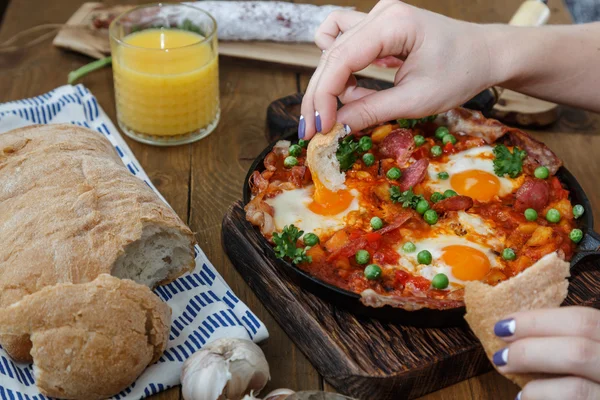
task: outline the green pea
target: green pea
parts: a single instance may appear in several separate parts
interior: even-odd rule
[[[459,195],[454,190],[448,189],[443,194],[444,198],[448,198],[453,197]]]
[[[413,243],[409,241],[410,242],[406,242],[402,247],[403,251],[407,253],[410,253],[415,251],[416,249],[416,245]]]
[[[439,289],[445,289],[447,288],[449,284],[449,280],[446,274],[442,273],[439,273],[434,276],[431,282],[431,284],[434,288]]]
[[[308,140],[301,139],[298,141],[298,145],[299,145],[304,148],[306,148],[307,147],[309,142]]]
[[[547,221],[553,223],[557,223],[560,221],[561,217],[560,212],[557,210],[553,208],[549,209],[546,215],[546,217]]]
[[[575,243],[579,243],[582,239],[583,238],[583,234],[582,230],[578,229],[574,229],[570,232],[569,236],[571,240]]]
[[[415,146],[418,147],[422,146],[425,142],[425,140],[424,136],[420,135],[415,135],[414,138]]]
[[[438,157],[442,155],[443,151],[441,147],[437,145],[435,146],[433,146],[430,150],[431,155],[434,157]]]
[[[374,264],[370,264],[364,268],[364,275],[366,279],[371,280],[375,280],[379,278],[381,276],[382,272],[381,268],[378,265]]]
[[[438,178],[444,180],[450,179],[449,178],[449,174],[447,172],[443,171],[439,173],[438,174]]]
[[[538,216],[538,214],[535,209],[529,208],[525,210],[524,213],[525,218],[529,221],[533,221],[537,220]]]
[[[372,148],[373,143],[371,137],[367,136],[362,136],[364,137],[361,137],[358,143],[359,147],[361,151],[366,152]]]
[[[362,265],[367,264],[370,260],[370,255],[368,251],[366,250],[360,250],[355,254],[355,258],[357,263]]]
[[[417,261],[421,264],[429,265],[432,261],[432,254],[427,250],[421,250],[417,255]]]
[[[425,212],[423,215],[425,222],[426,222],[431,225],[435,224],[438,220],[438,215],[436,211],[432,209],[430,209],[426,211]]]
[[[375,162],[375,157],[373,154],[369,153],[365,153],[362,158],[363,161],[366,166],[372,166]]]
[[[297,144],[294,144],[289,147],[289,155],[296,157],[300,156],[302,153],[302,148],[301,146]]]
[[[539,166],[541,167],[536,168],[534,172],[534,176],[537,178],[542,179],[547,179],[549,176],[549,170],[548,168],[544,166]]]
[[[584,214],[585,210],[583,206],[579,204],[578,204],[573,207],[573,215],[575,219],[577,219],[581,217]]]
[[[389,169],[386,174],[387,178],[391,180],[395,180],[399,179],[402,175],[400,168],[394,167],[390,169]]]
[[[442,193],[438,192],[433,192],[430,198],[430,199],[432,203],[436,203],[440,201],[444,198],[444,195]]]
[[[378,230],[382,228],[383,226],[383,222],[381,218],[377,217],[373,217],[370,221],[370,224],[373,230]]]
[[[298,164],[298,160],[296,157],[292,156],[289,156],[284,159],[284,166],[287,168],[292,168],[292,167],[297,165]]]
[[[320,240],[318,236],[316,234],[312,233],[306,233],[303,237],[303,241],[306,246],[311,246],[311,247],[316,245],[319,244]]]
[[[444,136],[443,135],[442,142],[445,146],[448,143],[456,144],[457,140],[453,135],[449,134],[448,134]]]
[[[435,136],[436,138],[441,140],[445,136],[449,134],[449,132],[448,128],[444,126],[441,126],[437,128],[435,132]]]
[[[502,253],[502,255],[503,259],[508,260],[512,260],[516,259],[516,254],[514,250],[510,248],[505,248]]]
[[[422,199],[418,201],[418,202],[415,209],[419,214],[423,214],[430,208],[428,200]]]

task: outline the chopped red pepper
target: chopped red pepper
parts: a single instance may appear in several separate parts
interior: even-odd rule
[[[446,154],[451,154],[455,152],[456,150],[454,146],[451,142],[448,142],[443,148],[443,153]]]

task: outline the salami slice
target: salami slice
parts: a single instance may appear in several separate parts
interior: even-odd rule
[[[539,212],[548,204],[550,193],[548,185],[545,180],[533,179],[525,182],[516,192],[516,201],[514,206],[515,210],[521,212],[528,208],[532,208]]]
[[[556,156],[556,154],[543,143],[536,140],[526,133],[516,129],[511,129],[508,134],[509,142],[513,145],[525,150],[527,152],[527,156],[524,161],[523,166],[525,172],[531,175],[533,174],[535,169],[540,166],[546,166],[553,176],[562,165],[562,161]]]
[[[414,211],[408,210],[403,210],[403,212],[397,215],[392,223],[385,226],[377,232],[383,235],[384,234],[399,228],[406,223],[409,219],[415,215]]]
[[[396,129],[389,134],[381,143],[379,146],[379,152],[386,157],[394,158],[399,166],[402,167],[410,157],[413,151],[415,146],[412,132],[407,129]]]
[[[454,196],[442,200],[436,203],[432,207],[432,209],[440,213],[451,211],[456,211],[467,210],[473,206],[473,199],[467,196]]]
[[[424,179],[427,173],[427,169],[429,165],[428,159],[424,158],[418,160],[403,171],[403,173],[399,183],[399,186],[402,191],[405,191],[419,183]]]

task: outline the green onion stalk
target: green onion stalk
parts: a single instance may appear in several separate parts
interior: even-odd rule
[[[72,84],[87,74],[102,68],[112,63],[112,56],[108,56],[85,65],[76,70],[72,71],[68,74],[68,83]]]

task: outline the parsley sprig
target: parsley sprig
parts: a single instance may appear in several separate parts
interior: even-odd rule
[[[505,146],[500,144],[495,146],[493,151],[495,158],[493,162],[495,174],[501,177],[508,174],[511,178],[515,178],[522,173],[522,163],[527,154],[525,150],[521,150],[517,147],[514,147],[512,152]]]
[[[307,255],[305,252],[311,248],[309,246],[302,248],[297,247],[297,242],[304,233],[292,224],[284,227],[281,233],[273,232],[273,241],[276,245],[274,249],[278,258],[286,258],[290,259],[292,263],[297,264],[304,262],[312,263],[312,257]]]
[[[421,195],[417,195],[412,191],[412,187],[407,190],[408,191],[401,192],[399,186],[390,186],[389,192],[391,199],[393,203],[402,203],[403,208],[415,208],[420,200],[425,198]]]
[[[353,140],[353,136],[347,136],[340,142],[336,154],[336,156],[340,164],[340,169],[343,171],[349,170],[351,168],[358,158],[359,143]]]
[[[420,123],[431,122],[437,117],[437,113],[433,115],[422,118],[414,119],[397,119],[397,122],[401,128],[412,128],[416,125]]]

